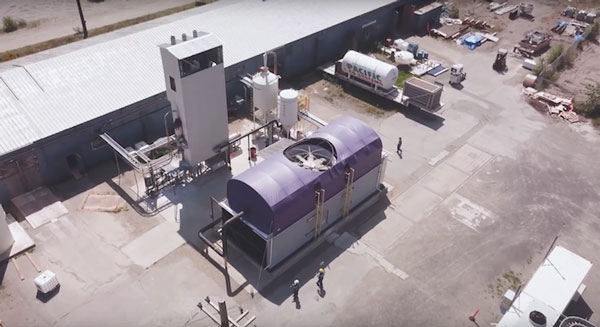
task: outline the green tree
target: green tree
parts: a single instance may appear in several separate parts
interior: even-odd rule
[[[596,83],[595,85],[591,84],[586,86],[586,89],[584,93],[586,97],[584,101],[580,103],[578,103],[576,107],[578,112],[588,117],[592,118],[596,118],[600,117],[600,83]]]

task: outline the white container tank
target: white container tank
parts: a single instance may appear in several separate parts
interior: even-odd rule
[[[398,68],[392,65],[352,50],[349,50],[342,60],[342,70],[346,73],[369,83],[376,85],[385,89],[391,89],[394,85],[398,77]]]
[[[0,254],[5,252],[9,250],[14,242],[12,235],[9,230],[6,218],[6,215],[2,207],[0,205]]]
[[[261,117],[270,111],[277,108],[278,90],[278,77],[267,70],[253,75],[253,96],[254,106],[260,112],[256,113]]]
[[[393,44],[394,48],[398,50],[403,51],[407,50],[410,43],[402,39],[396,39]]]
[[[281,90],[279,97],[279,120],[282,125],[284,129],[289,131],[297,122],[298,108],[298,91],[291,89]]]
[[[413,54],[407,51],[400,51],[396,53],[395,54],[395,62],[401,65],[410,65],[416,62],[415,61]]]

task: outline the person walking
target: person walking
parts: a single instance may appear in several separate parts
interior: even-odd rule
[[[323,282],[324,274],[324,270],[323,268],[319,268],[317,275],[317,280],[318,278],[316,285],[321,289],[323,289]]]
[[[300,286],[299,282],[296,278],[290,286],[291,289],[292,287],[293,297],[293,302],[299,303],[298,302],[298,294]]]
[[[402,137],[399,137],[397,145],[397,152],[400,156],[402,153],[402,149],[401,149],[403,141],[402,142]]]

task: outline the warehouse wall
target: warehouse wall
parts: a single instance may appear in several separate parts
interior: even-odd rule
[[[170,111],[170,105],[163,93],[127,107],[47,138],[35,143],[31,146],[11,153],[0,158],[1,162],[22,156],[26,153],[33,151],[38,160],[40,176],[39,181],[24,182],[21,192],[25,192],[35,187],[36,184],[52,184],[72,177],[67,162],[67,157],[72,155],[80,159],[82,168],[88,169],[100,163],[114,159],[112,149],[97,137],[100,131],[107,130],[113,138],[126,147],[141,141],[149,143],[165,135],[164,120],[164,114]],[[12,196],[10,190],[14,193],[15,187],[6,184],[16,182],[13,180],[0,181],[0,203],[7,203]],[[91,145],[93,140],[99,146],[95,148]],[[172,132],[171,122],[169,117],[168,124]],[[18,175],[11,179],[18,179]]]
[[[321,64],[341,58],[349,49],[357,49],[382,40],[391,33],[396,14],[395,10],[401,3],[395,3],[378,9],[314,34],[272,50],[277,53],[278,65],[278,75],[281,75],[283,80],[290,79],[312,71]],[[244,98],[244,88],[238,77],[247,73],[253,75],[263,64],[263,58],[262,54],[226,68],[228,102],[232,102],[236,95]],[[269,67],[273,67],[272,57],[269,55]]]

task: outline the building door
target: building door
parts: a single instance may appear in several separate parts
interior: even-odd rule
[[[37,155],[32,151],[0,163],[0,181],[9,197],[12,198],[16,196],[32,190],[42,185],[43,185],[43,179]]]

